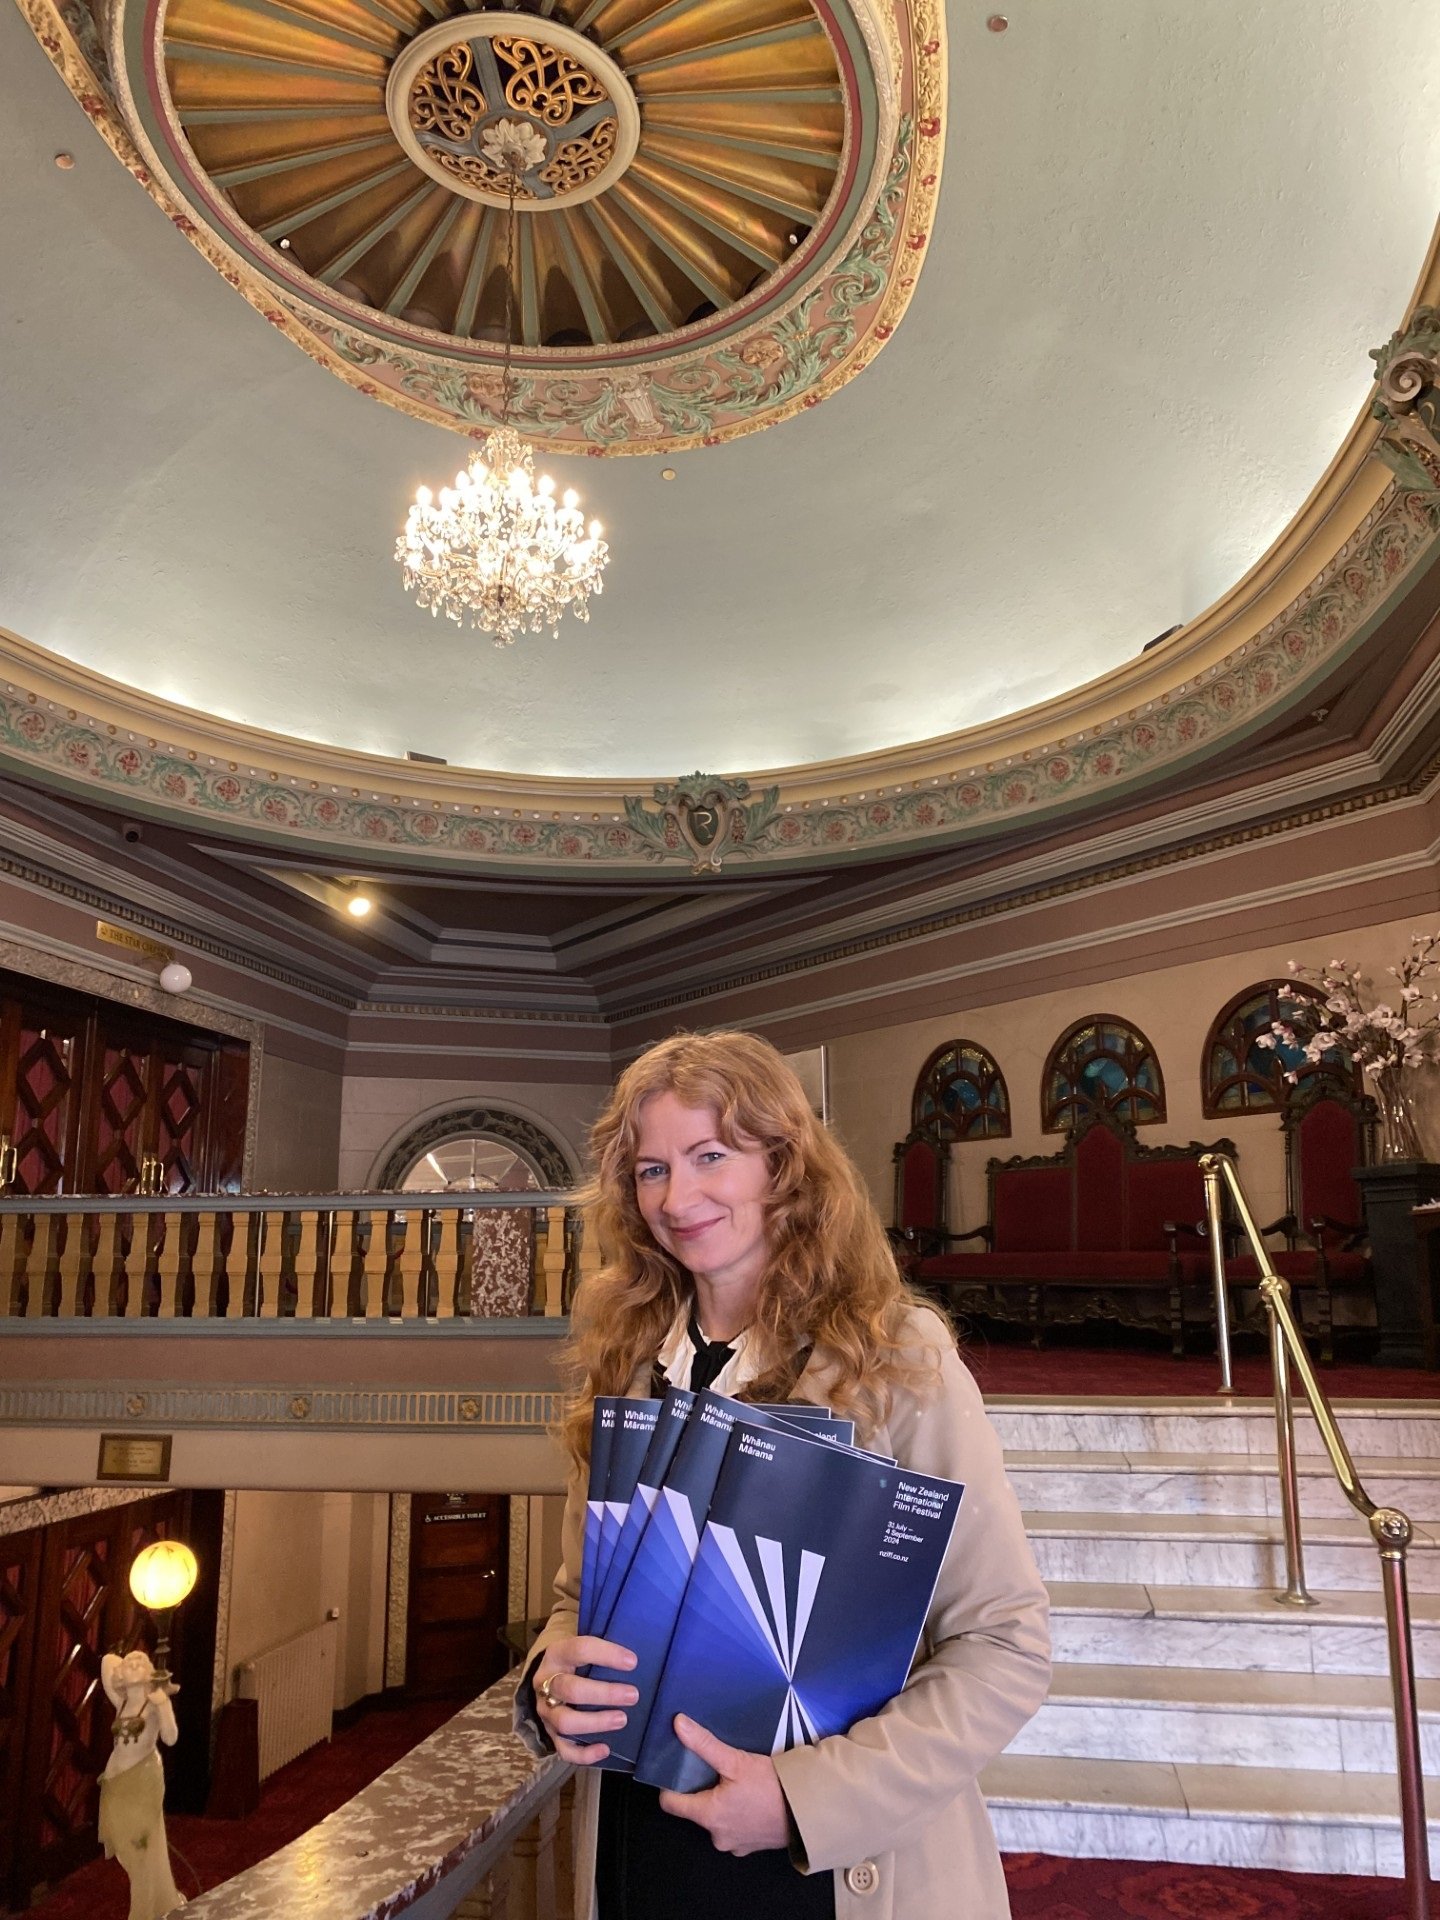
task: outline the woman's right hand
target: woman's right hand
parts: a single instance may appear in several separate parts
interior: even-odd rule
[[[608,1756],[609,1748],[602,1742],[580,1744],[575,1736],[616,1732],[626,1724],[626,1709],[638,1702],[637,1688],[627,1684],[594,1680],[580,1675],[578,1668],[592,1665],[627,1671],[636,1665],[635,1655],[629,1649],[595,1636],[576,1636],[549,1645],[532,1675],[537,1713],[560,1757],[576,1765],[591,1765]]]

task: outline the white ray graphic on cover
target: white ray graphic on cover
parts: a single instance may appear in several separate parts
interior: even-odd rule
[[[788,1683],[771,1750],[777,1753],[796,1743],[816,1740],[817,1732],[792,1683],[826,1558],[808,1550],[801,1550],[793,1637],[789,1629],[784,1574],[784,1553],[780,1542],[756,1536],[756,1545],[772,1610],[767,1612],[733,1529],[711,1521],[709,1530],[753,1619],[763,1635]]]
[[[698,1533],[691,1505],[686,1497],[669,1488],[664,1488],[664,1496],[668,1511],[692,1564],[697,1556],[699,1544]]]

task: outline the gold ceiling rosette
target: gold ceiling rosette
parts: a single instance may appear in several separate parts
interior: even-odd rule
[[[514,355],[513,426],[546,451],[661,452],[754,432],[822,399],[862,368],[893,332],[912,294],[929,237],[943,145],[944,39],[938,0],[557,0],[532,12],[467,10],[459,0],[19,0],[43,44],[119,156],[229,281],[314,359],[368,394],[426,420],[482,437],[498,416],[503,349]],[[485,157],[484,133],[504,116],[534,130],[534,161],[515,190],[519,219],[514,320],[505,339],[506,186]]]

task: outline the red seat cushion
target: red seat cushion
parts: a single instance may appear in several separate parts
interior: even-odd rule
[[[916,1139],[905,1148],[901,1163],[899,1219],[895,1223],[898,1228],[935,1229],[940,1223],[939,1157],[933,1143]]]
[[[1358,1115],[1338,1100],[1319,1098],[1297,1122],[1295,1147],[1298,1153],[1300,1222],[1307,1230],[1313,1220],[1324,1215],[1351,1231],[1358,1229],[1364,1220],[1363,1204],[1359,1188],[1352,1175],[1362,1158]]]
[[[940,1255],[920,1262],[920,1278],[947,1281],[1110,1284],[1122,1285],[1169,1284],[1170,1266],[1168,1255],[1091,1250],[1080,1252],[1066,1250],[1023,1253],[973,1253]]]
[[[1290,1283],[1298,1285],[1311,1285],[1315,1283],[1318,1267],[1318,1257],[1313,1250],[1302,1249],[1293,1252],[1286,1250],[1271,1250],[1270,1258],[1276,1272]],[[1246,1253],[1226,1260],[1227,1277],[1234,1282],[1254,1284],[1260,1277],[1258,1265],[1252,1254]]]

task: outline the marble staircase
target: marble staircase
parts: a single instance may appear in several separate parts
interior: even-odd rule
[[[1308,1412],[1296,1413],[1307,1581],[1320,1606],[1306,1611],[1276,1605],[1285,1572],[1272,1415],[1267,1402],[993,1400],[989,1405],[1051,1598],[1056,1668],[1049,1702],[984,1778],[995,1828],[1004,1849],[1397,1876],[1403,1871],[1378,1559],[1366,1527],[1341,1496]],[[1432,1857],[1440,1862],[1440,1403],[1401,1402],[1336,1409],[1362,1478],[1374,1498],[1392,1500],[1417,1524],[1410,1576],[1431,1826]]]

